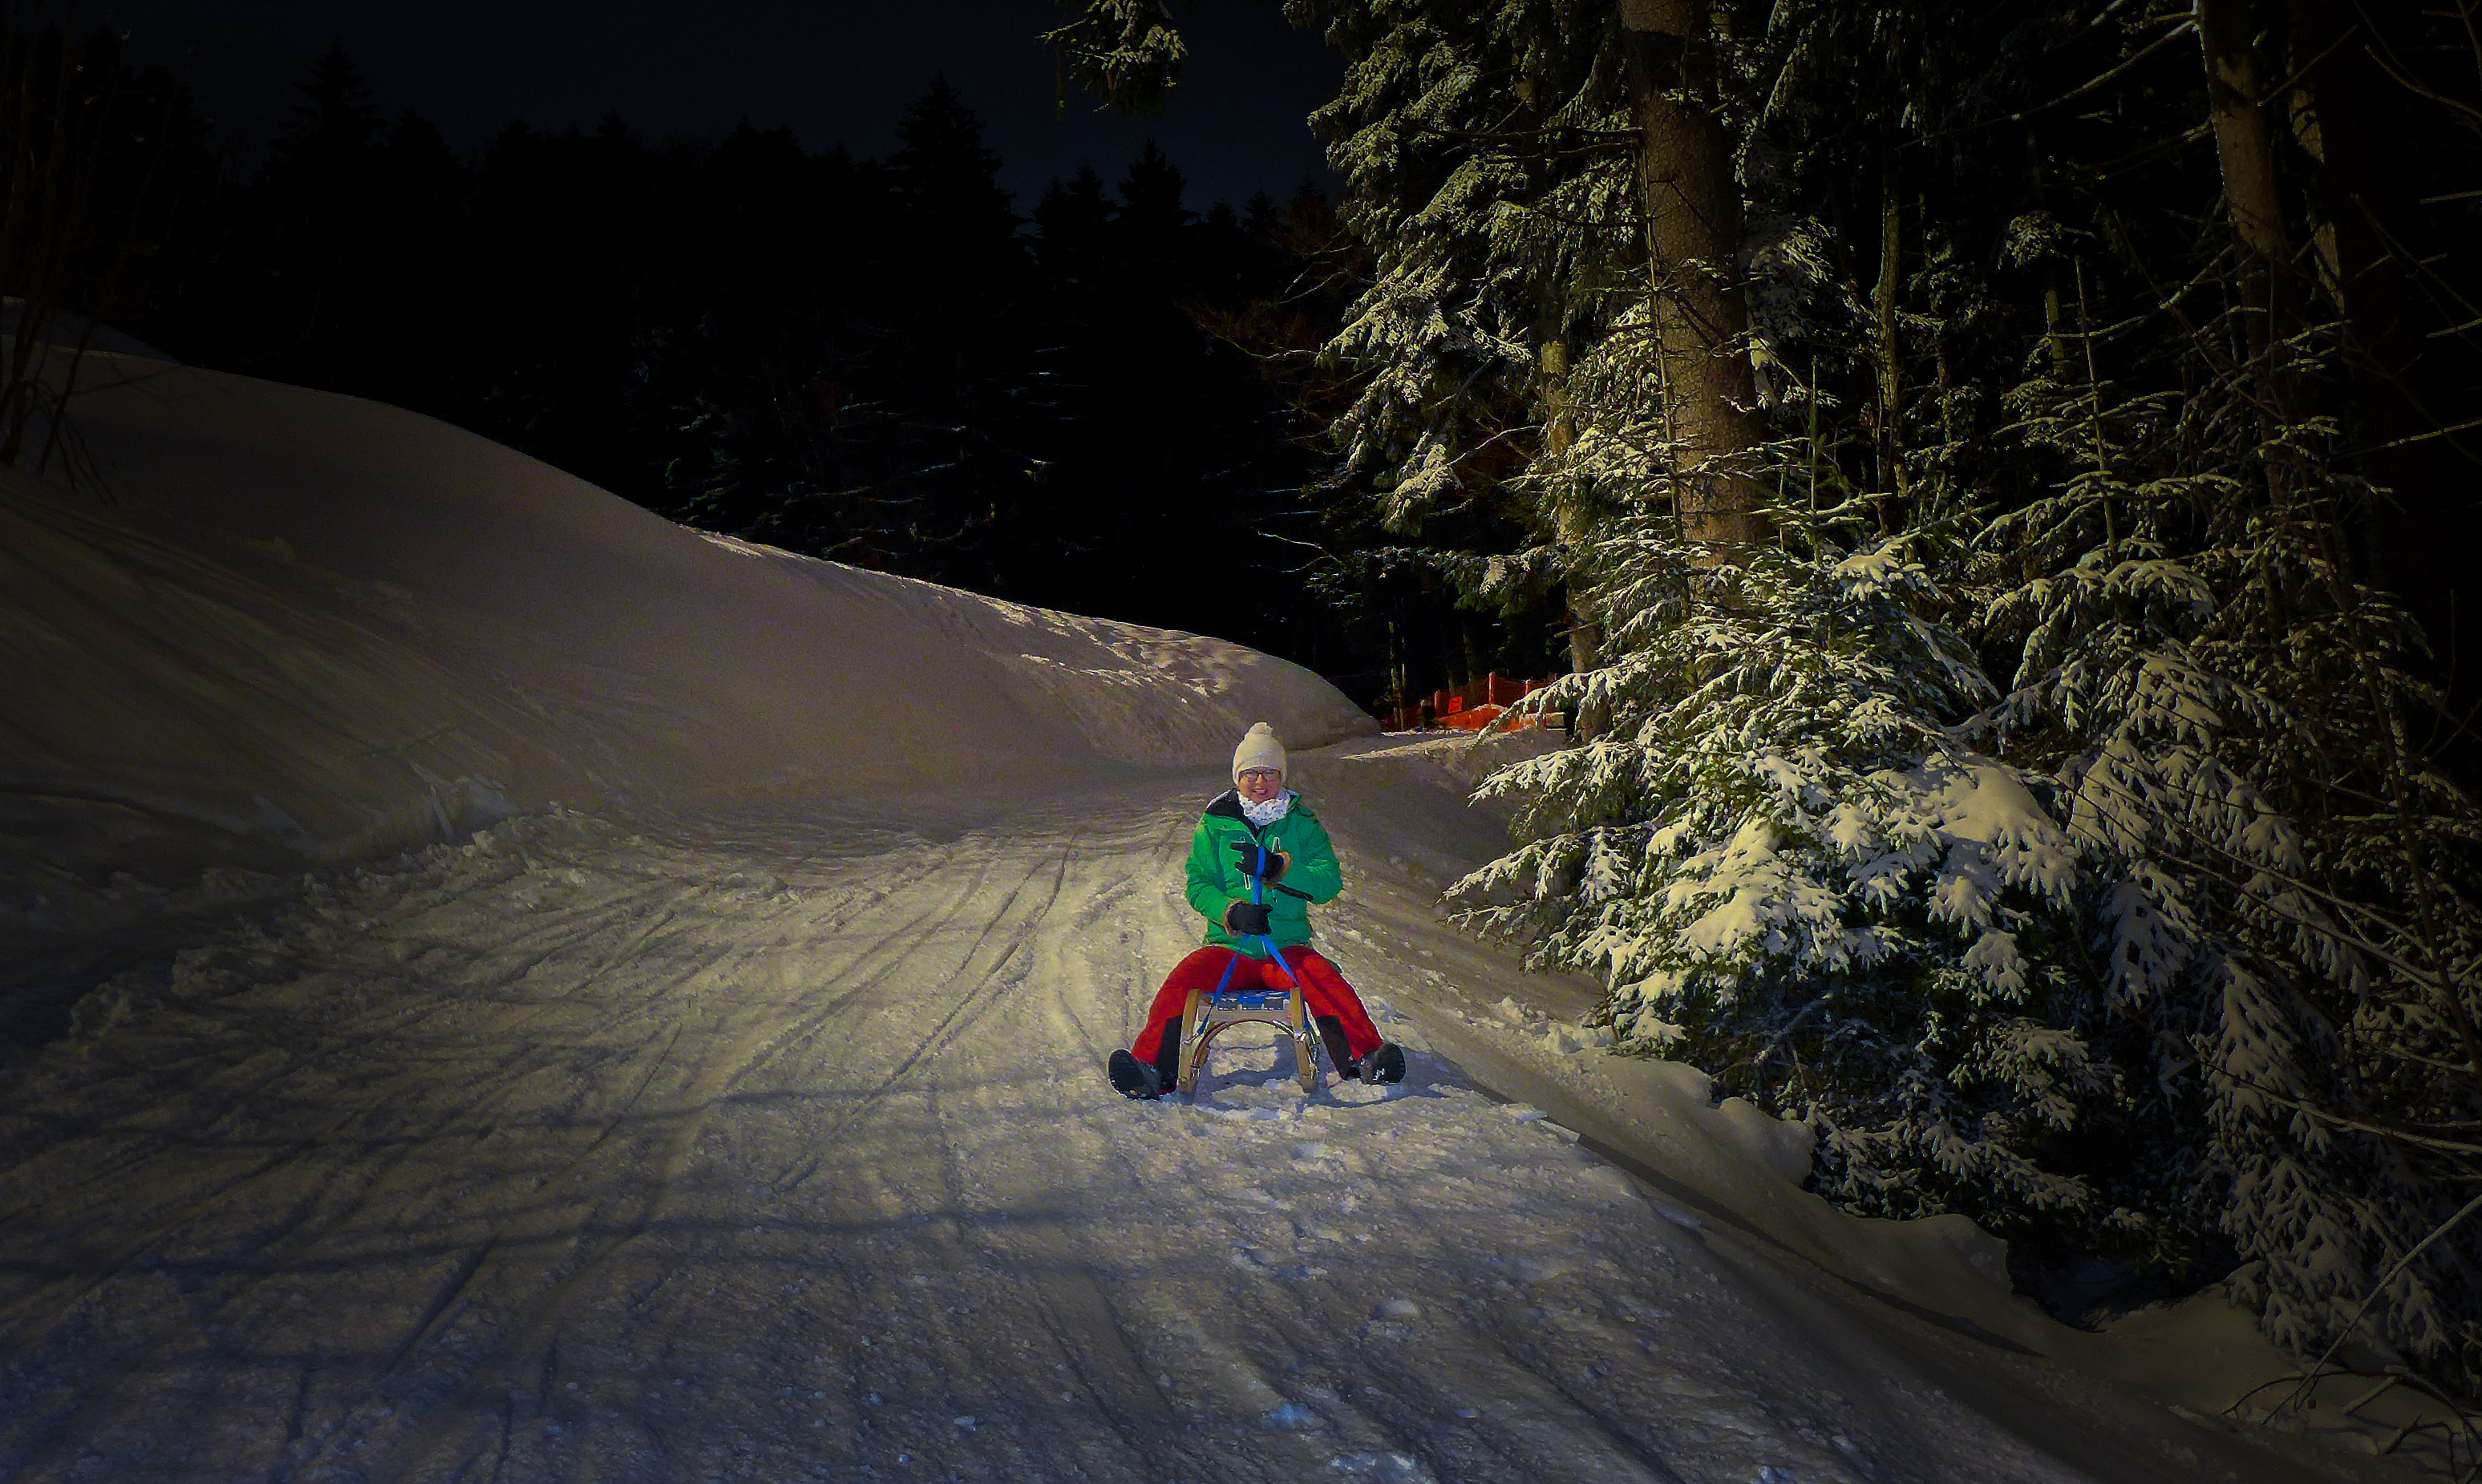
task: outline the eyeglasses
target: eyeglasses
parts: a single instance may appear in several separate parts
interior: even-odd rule
[[[1237,775],[1238,781],[1272,781],[1279,780],[1283,776],[1280,769],[1256,768],[1241,770]]]

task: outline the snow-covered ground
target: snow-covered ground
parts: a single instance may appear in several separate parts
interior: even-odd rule
[[[2087,1335],[2010,1295],[1998,1246],[1958,1218],[1908,1225],[1850,1219],[1798,1190],[1802,1137],[1677,1067],[1603,1056],[1576,1022],[1588,992],[1456,935],[1430,909],[1438,886],[1494,848],[1495,828],[1462,803],[1460,743],[1378,738],[1314,676],[1216,641],[1041,612],[690,535],[488,444],[389,409],[133,359],[85,425],[118,488],[108,506],[13,483],[0,505],[16,689],[3,729],[11,1058],[0,1070],[0,1478],[1790,1481],[2325,1480],[2417,1476],[2410,1469],[2217,1415],[2282,1364],[2214,1294]],[[1189,832],[1241,725],[1265,716],[1297,743],[1297,780],[1337,834],[1350,888],[1321,918],[1327,947],[1414,1056],[1406,1084],[1301,1094],[1267,1042],[1234,1031],[1196,1103],[1127,1104],[1098,1074],[1197,927],[1178,890]],[[104,982],[47,1019],[49,988]]]

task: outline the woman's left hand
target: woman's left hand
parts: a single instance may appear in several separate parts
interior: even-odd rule
[[[1279,880],[1291,866],[1291,856],[1280,847],[1271,849],[1254,844],[1235,842],[1230,848],[1241,857],[1241,870],[1245,875],[1255,875],[1269,884]]]

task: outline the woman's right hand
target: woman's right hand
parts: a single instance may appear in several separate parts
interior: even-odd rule
[[[1229,931],[1242,936],[1266,936],[1271,930],[1271,909],[1265,904],[1235,900],[1228,906],[1224,916],[1224,924]]]

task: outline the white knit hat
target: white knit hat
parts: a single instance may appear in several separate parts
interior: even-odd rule
[[[1269,723],[1262,721],[1254,724],[1236,747],[1232,762],[1232,780],[1237,787],[1240,773],[1246,768],[1266,768],[1281,772],[1287,769],[1287,756],[1284,747],[1275,735]]]

